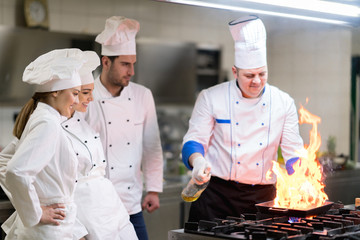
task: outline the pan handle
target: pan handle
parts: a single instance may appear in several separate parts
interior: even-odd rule
[[[281,208],[271,207],[267,210],[269,210],[269,212],[278,213],[280,213],[284,214],[288,212],[288,209]]]

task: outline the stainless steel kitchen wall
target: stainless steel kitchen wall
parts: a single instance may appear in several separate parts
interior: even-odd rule
[[[196,45],[193,43],[146,39],[137,39],[137,62],[135,68],[135,72],[134,81],[148,87],[152,90],[156,104],[189,104],[193,105],[195,100],[196,86]]]
[[[85,50],[93,50],[100,54],[101,45],[95,42],[95,36],[82,34],[78,34],[53,32],[37,29],[15,28],[0,26],[0,105],[5,105],[22,106],[32,95],[35,88],[22,82],[22,75],[25,68],[29,63],[42,54],[55,49],[76,47]],[[144,39],[137,40],[137,62],[133,81],[137,82],[146,86],[152,90],[155,100],[157,104],[169,103],[174,104],[193,104],[195,99],[196,79],[196,47],[194,43],[175,42]]]
[[[15,28],[0,26],[0,105],[23,105],[32,95],[35,88],[22,82],[22,75],[25,68],[29,63],[42,54],[55,49],[76,47],[85,50],[94,50],[99,52],[99,46],[94,42],[95,36],[87,35],[55,32],[51,32],[39,29]]]

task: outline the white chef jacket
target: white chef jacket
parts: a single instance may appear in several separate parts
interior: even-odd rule
[[[5,183],[12,195],[12,202],[17,212],[18,216],[9,233],[6,238],[13,239],[73,239],[72,233],[76,218],[76,206],[73,201],[74,191],[76,182],[77,160],[76,156],[68,139],[60,124],[65,119],[57,111],[47,104],[39,102],[36,108],[30,117],[26,125],[21,138],[16,146],[15,153],[10,161],[8,162]],[[66,216],[64,220],[59,220],[61,226],[45,225],[39,223],[42,213],[41,205],[49,205],[54,203],[64,203]]]
[[[75,112],[72,118],[62,123],[62,127],[68,134],[76,153],[79,162],[78,169],[78,183],[75,192],[75,202],[78,207],[77,217],[85,227],[89,233],[86,237],[87,240],[99,240],[110,239],[114,240],[127,239],[138,239],[133,226],[130,221],[129,215],[124,205],[118,196],[116,191],[113,185],[109,179],[105,178],[106,159],[104,155],[103,148],[100,137],[87,123],[84,119],[81,113]],[[124,236],[123,231],[129,224],[131,236]]]
[[[11,201],[12,201],[12,197],[10,192],[7,187],[5,183],[6,177],[7,165],[10,160],[14,154],[15,153],[16,145],[17,145],[19,141],[15,136],[14,138],[0,153],[0,184],[2,189],[9,199]]]
[[[201,91],[195,104],[189,124],[189,129],[183,140],[183,144],[189,141],[193,141],[202,145],[205,153],[205,157],[212,165],[211,172],[213,176],[246,184],[275,184],[277,175],[273,174],[271,179],[266,179],[266,172],[272,168],[272,160],[277,160],[277,151],[280,144],[283,157],[287,160],[296,156],[295,151],[303,149],[303,141],[300,135],[296,107],[292,98],[286,93],[273,86],[267,84],[261,97],[252,99],[243,97],[235,79]],[[188,167],[188,159],[183,159]]]
[[[86,119],[90,125],[95,131],[100,133],[101,140],[105,151],[105,155],[108,161],[107,168],[107,177],[111,180],[130,215],[135,214],[141,211],[141,202],[144,176],[146,191],[162,192],[163,184],[163,158],[156,113],[155,106],[152,94],[150,90],[138,84],[130,82],[128,86],[124,88],[119,97],[113,97],[101,83],[99,77],[95,80],[94,94],[94,101],[89,104]]]

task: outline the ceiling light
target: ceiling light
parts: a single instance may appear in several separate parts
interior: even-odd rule
[[[339,3],[323,1],[319,0],[304,0],[298,1],[278,0],[243,0],[245,1],[265,4],[278,6],[292,8],[307,10],[311,11],[327,13],[345,16],[356,17],[360,17],[360,8],[356,6]]]
[[[297,19],[333,24],[351,26],[358,26],[360,19],[360,8],[355,6],[337,3],[333,3],[317,0],[308,0],[290,1],[280,0],[220,0],[174,0],[155,0],[157,1],[182,4],[220,9],[233,11],[248,12],[256,14],[262,14]]]

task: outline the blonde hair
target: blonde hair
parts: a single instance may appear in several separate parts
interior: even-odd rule
[[[30,116],[36,108],[39,101],[40,102],[44,102],[47,97],[52,93],[50,92],[36,92],[28,102],[24,105],[16,119],[15,124],[13,130],[13,135],[19,139],[20,139],[26,125],[30,117]]]

